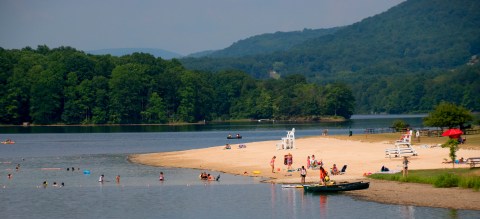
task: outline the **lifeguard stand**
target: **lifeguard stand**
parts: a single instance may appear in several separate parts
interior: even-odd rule
[[[385,156],[391,158],[392,156],[395,157],[399,157],[411,155],[413,156],[417,156],[418,154],[411,144],[411,140],[413,132],[414,131],[410,130],[405,134],[403,134],[400,140],[396,140],[394,148],[385,149]]]
[[[281,149],[285,150],[290,149],[295,149],[295,128],[291,128],[293,129],[291,131],[287,131],[287,135],[286,137],[282,137],[282,141],[276,144],[277,150],[281,150]]]

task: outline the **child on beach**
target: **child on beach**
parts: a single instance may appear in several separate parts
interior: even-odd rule
[[[274,171],[274,167],[276,156],[273,156],[270,162],[270,165],[272,169],[272,173],[276,173]]]
[[[116,183],[119,184],[120,184],[120,175],[117,175],[116,178]]]

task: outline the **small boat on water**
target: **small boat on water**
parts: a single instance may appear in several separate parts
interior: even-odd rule
[[[330,192],[339,192],[346,191],[359,190],[368,189],[369,187],[369,182],[365,182],[361,181],[362,182],[345,183],[341,184],[325,185],[327,186],[315,184],[317,185],[304,185],[303,187],[305,192],[321,192],[325,193]]]
[[[236,136],[230,136],[232,135],[227,136],[227,139],[242,139],[242,136],[237,134]]]
[[[3,141],[0,143],[5,144],[15,144],[15,142],[11,140],[5,140],[7,141]]]

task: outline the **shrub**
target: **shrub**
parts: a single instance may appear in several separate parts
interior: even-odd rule
[[[459,177],[456,175],[450,173],[446,173],[441,175],[435,180],[434,185],[435,187],[442,188],[457,187],[459,183]]]
[[[480,177],[476,176],[464,176],[466,177],[462,177],[458,183],[458,186],[464,188],[472,188],[476,191],[479,191],[480,187]]]
[[[405,129],[409,127],[409,123],[408,125],[405,121],[401,120],[396,120],[394,121],[393,122],[392,126],[396,131],[400,131]]]

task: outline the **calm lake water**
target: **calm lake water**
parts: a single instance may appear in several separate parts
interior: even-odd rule
[[[360,117],[349,123],[330,124],[318,123],[276,123],[268,122],[254,123],[191,125],[183,127],[157,126],[73,127],[0,127],[0,139],[11,138],[17,142],[13,145],[0,145],[0,218],[480,218],[480,211],[471,211],[383,204],[357,200],[345,194],[317,195],[304,192],[298,189],[282,189],[281,185],[260,183],[260,178],[237,176],[209,171],[215,175],[221,175],[220,181],[206,183],[198,180],[199,170],[153,167],[135,164],[126,161],[128,154],[135,153],[181,150],[222,145],[229,142],[244,143],[279,139],[285,135],[287,130],[296,127],[296,136],[306,136],[319,135],[323,129],[329,129],[329,134],[347,134],[349,129],[361,134],[365,128],[387,129],[396,118],[380,118]],[[403,118],[414,126],[421,127],[421,117]],[[227,140],[225,136],[239,132],[245,137],[240,140]],[[159,171],[165,172],[166,181],[158,182]],[[97,181],[101,174],[105,175],[106,182],[102,184]],[[64,183],[65,187],[52,187],[53,182]],[[115,183],[115,175],[121,175],[121,184]],[[45,189],[41,185],[44,180],[50,184]],[[21,164],[19,171],[14,170],[17,164]],[[7,173],[13,174],[12,179],[8,179]],[[86,169],[91,174],[83,174]]]

